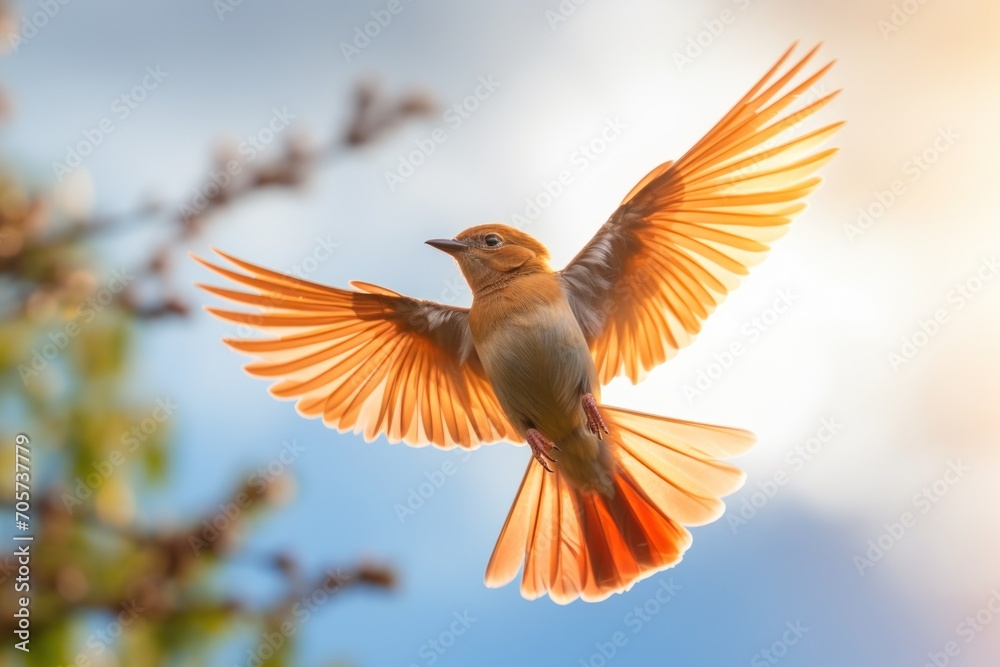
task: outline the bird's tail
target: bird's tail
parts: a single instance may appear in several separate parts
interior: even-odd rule
[[[559,472],[549,473],[531,460],[488,565],[485,580],[487,586],[498,587],[513,581],[523,560],[522,596],[532,600],[548,593],[555,602],[564,604],[578,598],[593,602],[630,588],[635,582],[680,561],[692,538],[684,526],[703,525],[720,517],[725,508],[720,498],[740,488],[745,476],[739,469],[718,460],[745,452],[753,445],[754,435],[744,430],[671,419],[600,405],[600,411],[610,431],[603,439],[613,455],[612,492],[577,490]]]

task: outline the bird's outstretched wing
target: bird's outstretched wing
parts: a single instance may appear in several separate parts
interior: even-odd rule
[[[816,84],[833,63],[828,63],[800,83],[791,85],[813,56],[818,46],[781,74],[794,44],[764,77],[683,158],[660,165],[641,180],[583,250],[560,273],[561,282],[591,348],[602,384],[623,373],[636,383],[646,371],[668,359],[694,338],[702,323],[752,265],[762,259],[772,241],[784,234],[794,216],[805,207],[804,199],[821,181],[814,174],[837,150],[817,150],[843,123],[834,123],[788,139],[791,130],[830,101],[839,91],[815,94]]]
[[[390,442],[468,448],[505,439],[519,439],[503,412],[472,345],[467,310],[410,298],[370,284],[352,283],[359,291],[340,290],[264,269],[216,250],[221,256],[246,273],[234,271],[195,257],[202,265],[252,291],[245,292],[204,285],[199,286],[215,295],[257,308],[260,312],[244,312],[206,308],[220,318],[279,336],[268,338],[225,338],[230,347],[260,358],[244,367],[252,375],[278,379],[269,390],[280,399],[297,399],[296,408],[304,417],[322,417],[325,424],[341,431],[362,432],[369,442],[383,432]]]

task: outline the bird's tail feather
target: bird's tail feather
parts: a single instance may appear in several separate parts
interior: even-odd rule
[[[680,561],[692,538],[684,526],[702,525],[717,519],[725,509],[720,498],[741,487],[745,474],[720,459],[744,453],[753,445],[754,435],[743,430],[671,419],[600,405],[600,411],[610,431],[603,440],[613,454],[612,493],[577,490],[557,471],[552,475],[531,459],[488,566],[485,578],[487,586],[499,587],[514,579],[523,560],[522,595],[531,600],[548,593],[555,602],[564,604],[578,598],[594,602],[631,587],[635,582]]]

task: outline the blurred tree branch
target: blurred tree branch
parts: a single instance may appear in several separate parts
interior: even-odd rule
[[[372,80],[356,85],[351,106],[352,112],[344,129],[325,145],[312,146],[301,136],[292,134],[277,155],[241,166],[240,178],[231,177],[221,185],[205,177],[204,200],[197,208],[183,202],[170,207],[157,202],[147,202],[126,213],[114,215],[98,215],[70,221],[58,230],[48,230],[46,201],[40,195],[31,195],[8,215],[0,207],[0,272],[18,280],[34,277],[44,287],[56,287],[58,272],[47,266],[28,272],[22,264],[29,261],[36,263],[67,247],[72,247],[104,235],[119,233],[158,221],[170,229],[170,241],[156,247],[138,268],[140,279],[153,278],[166,288],[170,256],[176,245],[196,236],[216,213],[266,190],[293,190],[306,184],[316,170],[336,159],[345,157],[350,151],[376,142],[408,120],[428,116],[436,110],[436,104],[426,93],[414,90],[393,98]],[[167,296],[159,303],[140,303],[129,287],[123,297],[123,305],[141,319],[187,314],[188,307],[175,296]],[[223,173],[234,156],[230,150],[220,150],[210,174]]]
[[[290,135],[274,154],[245,165],[240,176],[214,189],[194,214],[182,202],[171,207],[149,202],[120,215],[87,215],[77,218],[61,212],[44,187],[25,185],[23,176],[0,160],[0,413],[15,416],[19,423],[0,425],[0,455],[12,462],[15,432],[32,436],[32,653],[20,654],[8,640],[0,650],[0,665],[110,665],[213,664],[211,656],[220,639],[246,636],[266,667],[290,665],[294,643],[291,636],[266,656],[261,637],[298,623],[304,600],[335,598],[348,588],[391,589],[397,577],[391,567],[370,563],[328,568],[320,575],[306,576],[290,554],[251,556],[242,551],[241,538],[257,516],[278,504],[292,488],[283,476],[261,485],[239,482],[220,508],[173,526],[150,527],[137,519],[136,494],[167,475],[170,446],[169,423],[145,433],[140,444],[123,452],[120,446],[139,423],[144,425],[152,407],[137,400],[128,377],[137,323],[185,314],[189,306],[170,294],[170,256],[206,228],[218,213],[263,191],[295,191],[326,165],[383,138],[405,122],[430,115],[436,107],[427,95],[416,91],[392,97],[372,83],[362,83],[354,91],[348,123],[324,145],[311,146],[299,136]],[[161,300],[141,300],[131,281],[111,290],[93,240],[157,224],[167,231],[163,241],[138,260],[137,278],[157,281]],[[266,604],[218,589],[214,579],[222,570],[248,564],[278,579],[283,591]],[[12,637],[15,599],[6,595],[0,603],[0,632]],[[9,586],[18,566],[10,551],[0,552],[0,585]],[[13,474],[0,479],[0,503],[11,516],[14,496]],[[0,0],[0,24],[12,25],[8,4]],[[210,173],[224,167],[232,156],[221,150]],[[9,106],[0,93],[0,118]]]

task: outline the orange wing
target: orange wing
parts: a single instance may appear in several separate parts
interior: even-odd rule
[[[373,285],[352,283],[359,291],[342,290],[304,281],[256,266],[215,250],[221,256],[247,273],[233,271],[194,257],[200,263],[219,274],[253,290],[249,293],[203,285],[203,289],[232,301],[258,307],[260,314],[207,308],[220,318],[279,336],[265,339],[228,338],[223,341],[233,348],[260,358],[244,367],[252,375],[279,379],[269,389],[279,399],[297,399],[296,408],[304,417],[322,417],[325,424],[342,432],[352,429],[370,441],[383,432],[390,441],[417,445],[434,444],[448,449],[456,445],[467,448],[505,439],[518,439],[500,406],[472,345],[467,310],[410,298]]]
[[[839,122],[785,141],[781,135],[826,105],[840,90],[818,97],[796,111],[790,110],[834,63],[830,62],[780,96],[781,92],[813,57],[818,45],[783,74],[778,73],[794,48],[794,44],[764,77],[733,107],[715,127],[679,160],[660,165],[641,180],[583,250],[559,275],[590,346],[603,384],[622,373],[636,383],[646,371],[675,355],[700,330],[702,323],[751,266],[763,258],[771,242],[785,234],[794,216],[805,207],[804,198],[821,183],[814,172],[834,155],[837,149],[815,150],[844,123]]]

